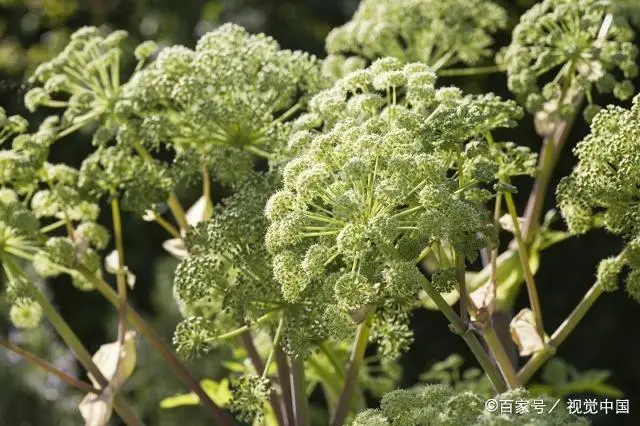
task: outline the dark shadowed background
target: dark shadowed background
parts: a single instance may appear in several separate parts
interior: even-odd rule
[[[253,32],[265,32],[278,40],[283,47],[306,50],[323,57],[323,40],[331,28],[346,22],[357,6],[357,0],[0,0],[0,104],[11,113],[23,113],[24,78],[35,66],[62,48],[73,30],[84,25],[101,25],[128,30],[135,40],[154,39],[164,44],[182,44],[192,46],[201,34],[223,22],[232,21],[243,25]],[[611,371],[610,384],[622,390],[630,402],[631,416],[600,416],[593,419],[596,424],[640,424],[640,338],[640,306],[620,291],[604,295],[558,352],[558,356],[581,370],[595,369]],[[536,275],[548,333],[554,330],[573,308],[592,284],[597,263],[603,258],[619,252],[622,242],[597,230],[584,236],[563,242],[543,252],[541,268]],[[29,367],[4,351],[0,351],[0,425],[74,425],[80,422],[75,408],[80,396]],[[127,216],[125,225],[127,263],[139,278],[132,297],[156,328],[169,339],[179,318],[171,296],[173,264],[160,245],[166,237],[160,227]],[[137,408],[151,425],[206,424],[208,420],[194,407],[161,412],[156,406],[162,397],[184,391],[179,383],[165,374],[154,353],[141,343],[137,371],[128,385]],[[462,340],[449,332],[445,318],[437,312],[417,311],[412,319],[416,342],[402,360],[404,371],[401,386],[411,386],[430,365],[454,352],[461,354],[472,366],[473,360]],[[49,286],[57,306],[91,351],[115,336],[113,311],[98,295],[80,292],[64,280],[58,280]],[[16,333],[1,314],[0,331],[67,369],[76,368],[71,357],[49,330]],[[476,93],[492,91],[509,98],[504,75],[442,79],[439,83],[460,85],[465,91]],[[570,150],[589,130],[580,118],[573,129],[546,200],[546,209],[553,208],[555,186],[561,177],[569,173],[575,162]],[[81,134],[74,139],[55,147],[54,159],[77,164],[89,149],[87,139]],[[526,117],[519,129],[499,135],[539,150],[540,140],[534,132],[530,117]],[[218,373],[213,357],[191,364],[198,377],[214,376]],[[510,10],[513,25],[533,0],[501,1]],[[531,185],[530,180],[522,180],[517,198],[521,212]],[[198,196],[186,189],[181,195],[187,205]],[[498,36],[498,45],[507,44],[510,35],[506,32]],[[525,306],[526,295],[522,294],[515,309]],[[218,199],[225,194],[223,188],[214,188]],[[7,312],[1,301],[0,310]],[[111,220],[104,216],[105,225]]]

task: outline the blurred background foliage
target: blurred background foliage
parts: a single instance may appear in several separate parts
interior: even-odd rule
[[[274,37],[284,48],[301,49],[324,57],[324,39],[330,29],[347,21],[357,6],[356,0],[0,0],[0,105],[12,113],[24,112],[23,99],[26,78],[37,64],[50,58],[65,45],[74,30],[86,24],[127,30],[135,40],[155,39],[160,45],[179,44],[193,46],[199,36],[224,22],[237,22],[252,32],[264,32]],[[553,392],[558,396],[587,397],[595,392],[615,398],[619,391],[630,401],[631,415],[616,418],[601,416],[593,419],[595,424],[640,424],[640,413],[635,403],[640,402],[640,364],[636,361],[640,352],[640,316],[636,305],[620,291],[602,298],[558,352],[559,357],[537,376],[538,389]],[[562,321],[593,282],[595,268],[600,259],[618,252],[622,243],[615,238],[596,231],[551,247],[542,254],[542,265],[537,275],[545,318],[550,330]],[[24,363],[12,354],[0,350],[0,424],[25,425],[77,425],[80,421],[76,407],[81,396]],[[135,303],[160,333],[169,340],[180,316],[172,297],[172,281],[174,262],[161,247],[165,236],[160,228],[129,216],[125,222],[127,262],[139,279],[132,296]],[[437,312],[421,310],[414,314],[415,343],[402,359],[403,372],[400,387],[410,386],[418,381],[441,381],[467,388],[472,387],[477,374],[463,341],[449,332],[445,318]],[[138,410],[150,425],[206,424],[208,420],[198,408],[188,407],[160,411],[158,404],[165,397],[184,391],[178,381],[167,375],[153,351],[140,340],[137,371],[126,387]],[[98,295],[80,292],[62,279],[48,286],[60,311],[92,351],[115,336],[115,314]],[[10,327],[5,315],[0,315],[0,332],[53,362],[60,368],[73,372],[78,370],[71,355],[51,331],[41,327],[34,331],[18,332]],[[440,84],[455,84],[470,92],[494,92],[508,98],[505,75],[442,79]],[[552,188],[547,194],[546,209],[554,206],[554,189],[561,176],[568,174],[576,161],[569,149],[589,131],[580,118],[570,136],[571,145],[562,153]],[[230,354],[214,353],[190,366],[197,376],[218,378],[224,375],[218,360],[229,358]],[[531,117],[527,117],[516,131],[507,136],[538,151],[540,142],[534,130]],[[79,142],[57,147],[54,157],[73,163],[84,157]],[[533,4],[536,0],[501,0],[510,13],[512,28],[521,13]],[[521,209],[524,205],[532,182],[522,179],[517,198]],[[198,195],[187,188],[181,195],[188,206]],[[498,45],[508,44],[509,32],[498,35]],[[214,188],[218,199],[226,194],[222,188]],[[522,294],[516,310],[525,305],[526,295]],[[448,357],[457,352],[463,357]]]

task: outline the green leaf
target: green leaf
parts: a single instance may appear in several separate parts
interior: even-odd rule
[[[194,393],[189,393],[185,394],[181,394],[170,397],[164,398],[160,403],[160,409],[170,409],[178,407],[187,406],[194,406],[199,404],[199,400],[198,396]]]
[[[218,382],[210,379],[203,379],[200,383],[206,394],[219,406],[223,408],[227,406],[230,402],[232,397],[229,387],[229,380],[225,378]],[[199,405],[200,399],[195,393],[191,392],[192,393],[180,394],[163,399],[160,403],[160,408],[164,409],[168,409],[185,406],[192,406]]]
[[[623,392],[619,389],[605,382],[611,377],[610,371],[598,370],[589,370],[584,372],[580,372],[575,368],[560,358],[554,358],[547,363],[543,369],[542,378],[545,384],[534,384],[529,387],[530,393],[538,395],[545,394],[560,398],[564,398],[570,395],[581,394],[591,394],[614,398],[618,398],[623,396]]]
[[[244,373],[246,370],[246,368],[244,364],[239,362],[226,361],[221,364],[226,368],[226,369],[232,372],[240,373]]]

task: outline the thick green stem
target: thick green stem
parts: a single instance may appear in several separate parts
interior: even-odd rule
[[[513,365],[494,329],[491,325],[482,329],[482,334],[488,349],[496,362],[509,389],[514,389],[520,386],[517,374]]]
[[[545,348],[533,355],[531,359],[525,364],[518,374],[521,383],[526,384],[540,367],[555,354],[556,350],[576,327],[603,292],[603,288],[599,283],[595,283],[587,292],[583,298],[571,313],[552,335]]]
[[[371,325],[373,318],[373,312],[370,312],[364,321],[359,325],[351,355],[350,364],[345,377],[342,391],[335,412],[331,421],[331,426],[342,426],[348,414],[354,392],[358,384],[359,371],[362,365],[371,329]]]
[[[171,193],[168,200],[168,205],[173,215],[179,226],[182,231],[186,231],[189,227],[188,223],[186,219],[186,214],[180,202],[175,194]]]
[[[171,371],[190,389],[197,395],[202,403],[210,412],[219,426],[230,426],[232,423],[229,415],[214,403],[206,393],[198,382],[157,334],[131,306],[127,307],[127,318],[130,323],[141,335],[145,337],[155,350],[160,354]],[[110,303],[116,307],[118,306],[118,298],[117,294],[107,283],[84,266],[80,265],[77,269],[85,278],[93,284],[97,291],[101,293]]]
[[[290,378],[290,368],[287,356],[281,348],[276,348],[276,362],[278,369],[278,378],[282,395],[283,410],[286,415],[286,424],[290,426],[294,426],[295,424],[294,405],[293,396]]]
[[[203,166],[202,171],[202,181],[203,179],[202,186],[202,190],[203,194],[208,202],[212,202],[211,179],[209,172],[206,166]]]
[[[495,365],[492,361],[475,334],[465,326],[460,318],[439,293],[428,281],[424,280],[422,286],[427,295],[432,299],[439,309],[448,319],[454,332],[463,338],[486,374],[497,392],[501,393],[506,390],[505,384],[500,373]]]
[[[339,378],[316,357],[316,355],[311,355],[306,361],[309,367],[314,370],[315,374],[320,378],[320,382],[322,386],[328,409],[330,415],[332,415],[335,411],[342,387],[344,383]]]
[[[291,376],[291,386],[293,391],[294,413],[294,420],[293,424],[296,426],[309,426],[310,424],[308,402],[306,394],[305,369],[304,362],[300,357],[295,359],[291,359],[291,366],[290,370]]]
[[[127,307],[127,279],[125,274],[124,255],[124,250],[122,224],[120,212],[120,206],[118,198],[114,197],[111,201],[112,218],[115,244],[117,255],[117,267],[116,276],[118,296],[118,340],[121,349],[124,347],[124,343],[127,325],[126,315]]]
[[[543,323],[542,312],[536,285],[530,266],[528,250],[522,236],[520,228],[520,223],[513,198],[510,193],[505,193],[505,199],[509,213],[513,222],[514,233],[518,247],[518,253],[531,307],[535,320],[536,330],[542,339],[545,335]]]
[[[269,369],[272,362],[275,351],[278,346],[284,322],[284,318],[281,318],[278,324],[274,338],[271,350],[265,363],[262,374],[263,377],[266,377]]]

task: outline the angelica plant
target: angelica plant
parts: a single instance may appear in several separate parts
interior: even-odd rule
[[[635,93],[631,80],[639,74],[636,59],[638,52],[633,42],[634,34],[625,13],[618,13],[620,5],[616,2],[595,0],[585,1],[548,0],[535,5],[524,14],[514,30],[512,43],[500,53],[501,65],[507,70],[509,87],[532,113],[538,113],[542,133],[548,130],[549,122],[570,118],[576,108],[573,101],[577,91],[583,92],[590,106],[585,110],[585,115],[589,120],[599,109],[593,100],[593,89],[600,93],[613,93],[617,99],[627,100]],[[559,69],[557,77],[541,86],[539,82],[542,76]],[[622,74],[622,80],[617,76],[616,71]]]
[[[640,96],[629,109],[611,106],[598,113],[598,94],[612,92],[619,101],[632,97],[638,68],[633,26],[639,20],[635,3],[604,0],[544,0],[521,16],[509,44],[497,57],[498,66],[478,66],[491,60],[494,34],[506,28],[507,13],[493,1],[364,0],[351,21],[329,33],[325,61],[303,52],[282,49],[273,38],[227,23],[203,35],[193,48],[144,42],[130,52],[123,30],[105,34],[96,28],[81,28],[57,57],[39,67],[29,81],[24,105],[31,111],[43,108],[52,115],[40,123],[0,111],[0,257],[6,279],[10,321],[20,329],[36,328],[46,317],[89,374],[91,384],[71,377],[9,342],[1,344],[87,394],[80,408],[88,424],[105,425],[114,409],[127,424],[142,424],[120,391],[124,380],[134,373],[133,328],[161,355],[169,370],[193,393],[174,397],[165,406],[184,400],[206,406],[217,424],[244,423],[305,426],[311,424],[310,393],[318,390],[325,398],[324,416],[331,425],[510,424],[585,424],[562,410],[545,415],[495,415],[484,410],[485,397],[528,400],[527,382],[555,352],[603,292],[617,289],[619,276],[625,275],[627,293],[640,300],[637,202]],[[601,261],[593,288],[555,332],[548,336],[535,275],[543,248],[601,225],[627,243],[620,255]],[[173,295],[182,316],[173,336],[174,354],[128,302],[137,278],[127,265],[125,240],[141,236],[123,234],[124,214],[156,222],[171,238],[163,246],[179,260],[174,272]],[[434,385],[399,391],[400,358],[414,343],[412,313],[425,307],[441,311],[479,364],[473,387]],[[40,280],[67,275],[79,290],[97,292],[118,310],[117,340],[93,358],[47,298]],[[576,146],[577,166],[558,188],[557,202],[569,232],[551,229],[552,211],[542,220],[542,201],[571,125],[581,111],[592,123],[592,133]],[[443,86],[439,77],[505,71],[514,100],[490,93],[469,94],[454,86]],[[51,148],[73,133],[87,141],[84,158],[76,165],[52,161]],[[180,359],[213,359],[229,372],[221,381],[195,379]],[[540,154],[516,142],[525,110],[535,115],[536,130],[544,139]],[[503,331],[494,316],[512,309],[521,285],[527,290],[526,305]],[[526,210],[520,215],[514,197],[522,179],[535,180]],[[181,190],[202,184],[202,196],[188,209],[183,204]],[[511,348],[530,358],[520,370],[508,354]],[[381,398],[380,409],[368,408],[370,397]],[[505,248],[499,242],[507,232],[514,240]],[[229,194],[212,194],[214,182]],[[513,341],[497,336],[509,330]]]
[[[638,177],[637,135],[640,128],[640,97],[636,96],[630,109],[611,106],[598,114],[591,125],[591,133],[575,147],[575,153],[580,161],[570,176],[564,178],[558,188],[558,204],[570,230],[577,234],[582,234],[596,226],[604,226],[609,232],[620,235],[624,238],[627,244],[623,251],[617,256],[603,260],[598,267],[597,280],[599,291],[615,291],[618,287],[618,277],[626,265],[630,270],[626,275],[626,289],[630,296],[640,302],[640,287],[638,283],[638,241],[640,229],[638,218],[636,197]]]
[[[282,157],[290,127],[289,118],[304,110],[310,96],[326,84],[320,75],[317,59],[305,53],[281,50],[275,40],[264,35],[251,35],[240,26],[227,24],[203,36],[193,50],[180,46],[163,49],[152,64],[134,76],[122,92],[129,112],[136,118],[127,122],[126,132],[131,132],[136,142],[150,149],[165,145],[176,151],[176,175],[190,170],[210,169],[221,183],[231,184],[240,181],[251,170],[256,157],[276,161]]]
[[[435,71],[451,67],[458,64],[467,65],[474,65],[490,55],[493,42],[493,34],[506,26],[507,15],[504,9],[490,1],[469,1],[449,0],[445,1],[411,0],[394,1],[386,0],[366,0],[361,2],[352,19],[346,24],[331,31],[326,40],[327,58],[324,65],[325,73],[335,77],[363,67],[376,59],[384,57],[394,57],[406,63],[419,62],[427,64]]]

